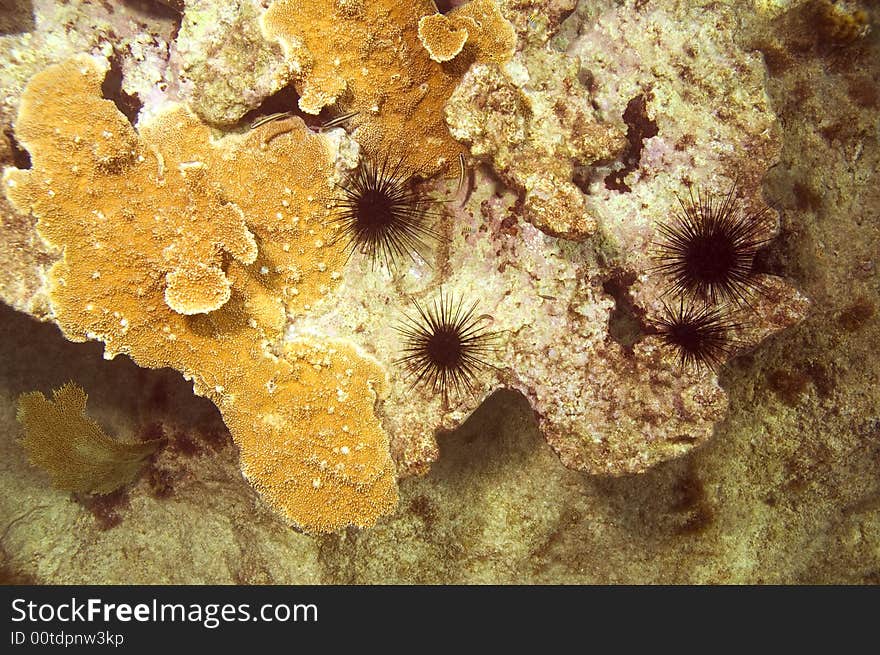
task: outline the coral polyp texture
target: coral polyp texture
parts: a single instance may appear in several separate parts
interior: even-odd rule
[[[144,367],[174,367],[193,380],[195,391],[215,401],[241,449],[243,471],[269,502],[296,523],[310,529],[335,529],[350,524],[367,525],[396,502],[396,486],[385,433],[369,408],[384,386],[375,364],[345,346],[319,340],[289,343],[290,356],[269,350],[285,321],[285,306],[294,314],[321,300],[335,284],[343,252],[329,246],[332,231],[321,219],[328,211],[317,199],[328,195],[334,169],[328,140],[310,133],[298,119],[237,138],[212,141],[207,128],[183,107],[170,107],[136,132],[111,102],[100,97],[103,72],[89,57],[80,57],[48,69],[34,78],[22,98],[16,137],[31,153],[32,169],[7,171],[3,180],[12,203],[38,217],[38,234],[64,254],[50,271],[48,285],[54,318],[71,340],[97,339],[105,343],[105,357],[124,352]],[[343,458],[330,465],[322,453],[335,439],[351,453],[349,469]],[[333,492],[339,503],[324,502]]]
[[[306,113],[317,114],[325,107],[336,106],[342,111],[357,111],[355,137],[373,152],[394,150],[411,164],[432,170],[450,165],[462,148],[451,138],[443,120],[443,108],[472,59],[501,60],[513,52],[513,30],[506,23],[492,0],[477,0],[456,10],[446,17],[437,17],[436,7],[431,0],[398,1],[276,0],[262,18],[265,34],[280,42],[293,69],[299,96],[299,108]],[[441,61],[454,60],[445,65],[420,41],[418,24],[427,17],[431,20],[452,21],[469,26],[466,51],[459,56],[446,47]],[[435,29],[426,41],[430,46],[440,46]]]
[[[598,474],[638,473],[709,440],[729,405],[716,373],[724,361],[803,318],[809,302],[783,279],[748,271],[759,290],[729,323],[730,341],[711,352],[711,366],[684,366],[680,344],[656,332],[675,296],[668,277],[657,269],[654,251],[681,198],[696,186],[712,197],[738,185],[730,199],[744,215],[763,217],[753,242],[770,241],[779,228],[761,196],[761,180],[780,154],[778,127],[764,90],[764,64],[737,41],[737,9],[708,2],[605,2],[578,6],[567,0],[548,3],[475,0],[441,15],[430,1],[278,0],[265,9],[249,5],[245,14],[261,28],[214,39],[231,67],[239,42],[259,41],[256,82],[234,102],[206,87],[208,77],[183,46],[158,75],[169,78],[159,93],[128,83],[143,103],[136,129],[101,91],[108,62],[100,56],[77,56],[36,73],[21,96],[13,136],[32,162],[6,168],[3,187],[20,216],[36,216],[36,231],[59,258],[44,275],[45,260],[29,269],[31,293],[47,298],[46,312],[71,340],[103,341],[107,358],[123,352],[144,368],[172,367],[193,381],[195,392],[215,402],[240,449],[242,471],[270,506],[307,531],[371,525],[396,506],[398,478],[427,471],[439,455],[436,433],[457,427],[496,389],[516,389],[530,401],[544,435],[566,467]],[[338,208],[354,211],[350,194],[383,156],[417,173],[404,197],[436,200],[418,223],[432,239],[419,240],[419,255],[389,264],[348,248]],[[465,382],[445,391],[434,383],[412,385],[405,358],[416,342],[397,328],[413,311],[455,297],[467,309],[466,326],[492,335],[491,353],[482,349]],[[229,123],[289,80],[298,91],[298,107],[250,131],[213,132],[208,123]],[[352,116],[349,129],[310,130],[296,111]],[[447,179],[464,153],[469,179],[459,191]],[[187,3],[183,22],[195,30],[198,2]],[[723,315],[726,307],[693,309]]]

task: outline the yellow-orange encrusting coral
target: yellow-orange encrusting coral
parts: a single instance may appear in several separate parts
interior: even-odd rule
[[[473,59],[504,60],[513,53],[514,35],[492,0],[478,0],[449,15],[461,25],[467,24],[469,57],[461,54],[443,65],[432,58],[419,39],[419,23],[423,18],[437,15],[436,7],[431,0],[372,0],[368,2],[341,2],[337,0],[275,0],[263,17],[263,28],[267,37],[279,40],[294,69],[299,71],[296,82],[300,95],[299,106],[303,111],[316,114],[324,108],[335,104],[339,110],[360,112],[352,121],[357,140],[372,153],[389,151],[415,168],[432,171],[455,161],[462,148],[449,134],[443,118],[443,108]],[[406,144],[406,152],[400,151],[400,144]]]
[[[457,24],[449,18],[441,14],[435,14],[421,18],[418,25],[418,32],[421,43],[429,53],[431,59],[437,62],[445,62],[451,60],[461,52],[469,35],[467,28]]]
[[[494,0],[473,0],[447,14],[436,14],[424,17],[419,21],[418,28],[419,39],[433,61],[444,62],[454,59],[464,49],[466,42],[486,60],[502,63],[513,56],[516,43],[516,36],[512,25],[505,20]]]
[[[454,9],[445,16],[454,24],[466,29],[468,33],[467,47],[475,50],[474,58],[498,64],[502,64],[513,57],[516,46],[516,33],[513,26],[503,16],[496,0],[473,0]]]
[[[197,263],[191,266],[182,266],[166,274],[165,300],[170,308],[180,313],[189,315],[209,312],[219,308],[228,301],[231,294],[229,280],[218,266]]]
[[[103,340],[107,357],[126,352],[142,367],[174,367],[194,382],[194,390],[216,402],[241,450],[250,479],[276,509],[307,530],[327,530],[349,525],[369,525],[396,503],[396,488],[386,436],[370,406],[382,387],[376,367],[352,351],[345,368],[358,372],[356,388],[375,387],[359,401],[358,422],[351,421],[353,443],[364,443],[362,458],[370,457],[378,476],[328,475],[325,485],[288,494],[271,487],[304,476],[303,471],[274,469],[273,477],[261,479],[260,457],[295,443],[298,450],[283,461],[293,466],[310,462],[322,452],[327,421],[346,422],[338,416],[311,424],[312,415],[302,410],[301,396],[335,392],[341,384],[327,376],[299,377],[308,382],[289,382],[300,362],[270,351],[286,323],[285,306],[292,312],[306,312],[337,286],[345,253],[333,242],[326,201],[334,175],[327,137],[311,133],[298,118],[278,122],[244,135],[212,140],[208,128],[182,107],[171,108],[135,131],[111,102],[100,98],[103,71],[87,56],[49,68],[34,77],[23,94],[15,136],[32,154],[31,170],[6,169],[3,179],[8,197],[21,211],[35,214],[40,235],[64,253],[50,271],[50,299],[56,320],[70,340]],[[341,503],[325,501],[337,493]],[[308,389],[309,383],[328,387]]]
[[[279,362],[284,374],[273,380],[270,390],[249,387],[224,414],[230,429],[239,435],[243,471],[263,496],[275,507],[295,506],[299,523],[325,531],[337,530],[349,524],[363,524],[358,518],[380,516],[393,510],[397,499],[395,468],[388,454],[388,438],[372,413],[376,398],[384,394],[387,384],[384,371],[377,361],[358,354],[352,345],[344,342],[303,339],[285,345],[283,357]]]

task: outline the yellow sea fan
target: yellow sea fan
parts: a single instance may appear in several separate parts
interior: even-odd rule
[[[97,423],[85,415],[87,395],[83,389],[72,381],[53,391],[53,399],[49,400],[39,391],[22,394],[17,402],[17,419],[24,427],[25,434],[21,441],[28,454],[31,463],[46,470],[57,488],[68,491],[106,494],[132,481],[142,467],[144,460],[159,447],[161,440],[133,443],[124,443],[107,436]]]

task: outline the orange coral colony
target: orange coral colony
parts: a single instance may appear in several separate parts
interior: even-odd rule
[[[498,61],[511,57],[516,39],[512,28],[503,18],[493,0],[477,0],[442,17],[431,0],[349,0],[276,0],[262,18],[266,37],[278,39],[298,73],[299,106],[304,112],[316,114],[326,107],[336,106],[340,112],[357,111],[355,138],[371,152],[390,152],[417,168],[432,171],[454,162],[463,147],[450,137],[444,121],[443,107],[474,58]],[[469,58],[459,54],[462,48],[473,51]],[[408,145],[406,153],[396,150],[402,142]],[[418,29],[423,18],[428,21],[424,29]],[[451,32],[443,26],[454,25]]]
[[[468,39],[469,34],[467,28],[457,24],[451,19],[441,14],[435,14],[421,18],[419,22],[418,32],[421,43],[429,53],[432,60],[442,63],[453,59],[460,53]]]
[[[515,32],[512,25],[506,21],[493,0],[473,0],[469,3],[458,7],[448,14],[435,14],[423,17],[418,24],[418,33],[420,41],[429,54],[431,59],[437,62],[451,61],[464,49],[465,43],[470,44],[480,58],[498,63],[502,63],[513,56],[516,40]]]
[[[286,344],[281,362],[283,372],[271,394],[256,388],[248,388],[248,395],[239,399],[228,418],[229,429],[239,433],[243,471],[270,504],[277,507],[295,503],[298,523],[325,531],[343,528],[348,524],[363,525],[394,509],[397,498],[396,472],[388,451],[387,436],[372,413],[376,396],[384,393],[388,382],[379,363],[359,355],[349,342],[304,340]],[[309,426],[306,433],[298,426]]]
[[[290,344],[283,354],[270,350],[286,323],[285,309],[296,315],[323,300],[337,286],[345,253],[333,244],[333,228],[325,221],[333,177],[333,162],[326,137],[311,133],[298,118],[273,123],[245,135],[212,140],[208,128],[183,107],[174,106],[135,131],[112,102],[100,98],[103,72],[91,57],[79,57],[49,68],[33,78],[22,96],[15,136],[31,152],[31,170],[6,169],[4,179],[7,195],[20,211],[34,213],[40,235],[64,254],[49,272],[50,295],[54,317],[70,340],[103,340],[107,357],[126,352],[142,367],[174,367],[194,382],[195,391],[215,401],[240,448],[244,473],[275,509],[308,531],[331,531],[350,525],[367,526],[396,506],[397,490],[387,437],[372,409],[385,386],[381,366],[346,343],[313,340]]]

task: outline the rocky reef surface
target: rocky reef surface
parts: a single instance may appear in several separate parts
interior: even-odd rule
[[[5,524],[2,542],[6,577],[47,581],[430,582],[532,581],[872,581],[880,568],[877,486],[880,445],[871,345],[877,336],[877,196],[871,181],[877,158],[877,41],[871,11],[854,3],[516,2],[474,2],[446,15],[454,31],[502,16],[516,48],[475,29],[449,63],[438,64],[425,30],[387,32],[422,62],[430,120],[372,95],[345,67],[332,77],[307,52],[267,39],[261,4],[232,3],[228,16],[206,20],[199,2],[185,3],[174,13],[150,4],[123,3],[112,11],[81,3],[66,18],[106,26],[63,41],[70,28],[51,4],[34,3],[32,17],[1,38],[4,72],[7,181],[23,182],[4,209],[2,298],[15,309],[58,322],[70,339],[96,338],[145,366],[181,369],[214,404],[194,396],[178,373],[137,368],[125,355],[104,362],[100,345],[66,343],[53,328],[4,309],[3,403]],[[28,90],[38,111],[22,110],[22,93],[34,75],[85,51],[104,78],[105,115],[130,133],[131,171],[180,170],[184,192],[210,203],[192,169],[242,211],[228,217],[225,259],[170,235],[161,238],[192,255],[145,259],[163,316],[186,313],[178,280],[198,280],[187,263],[195,260],[221,283],[191,292],[210,322],[179,321],[185,350],[147,348],[155,314],[112,329],[83,317],[82,283],[70,256],[49,270],[60,254],[39,238],[26,207],[41,220],[40,233],[57,247],[96,238],[57,203],[59,173],[36,179],[58,157],[31,145],[54,147],[65,95]],[[388,271],[359,256],[297,254],[283,269],[282,236],[301,240],[304,227],[267,221],[275,197],[280,219],[289,207],[273,173],[235,187],[212,171],[250,156],[268,171],[289,148],[325,142],[327,159],[314,156],[309,178],[337,183],[365,156],[403,132],[419,144],[425,170],[455,175],[455,154],[467,153],[468,187],[442,206],[439,243],[410,265]],[[661,313],[665,288],[650,259],[657,228],[691,185],[721,194],[736,180],[741,204],[755,212],[772,203],[767,237],[780,233],[758,256],[764,290],[740,325],[735,355],[719,373],[678,368],[675,351],[646,329]],[[16,438],[15,401],[21,392],[57,388],[71,378],[88,389],[90,413],[112,433],[131,439],[167,439],[136,483],[108,496],[72,495],[50,488],[45,473],[30,467]],[[474,300],[500,338],[491,366],[481,370],[468,393],[443,398],[426,386],[411,386],[394,363],[401,346],[395,325],[416,300],[429,303],[441,291]],[[294,408],[288,416],[254,391],[306,360],[328,345],[368,380],[355,429],[367,451],[349,474],[324,406],[315,412],[299,399],[325,387],[321,372],[283,388]],[[304,133],[314,102],[359,110],[346,130]],[[249,113],[280,94],[304,113],[246,132]],[[304,417],[325,442],[306,434],[279,468],[273,438]],[[159,137],[172,105],[186,109],[187,146],[177,155]],[[216,338],[253,369],[233,369],[226,379],[202,363]],[[100,132],[82,131],[98,182],[105,185],[114,151],[101,150]],[[454,197],[456,185],[426,174],[425,193]],[[284,517],[311,531],[374,524],[317,538],[292,531]],[[96,295],[110,317],[121,305],[111,285]],[[294,211],[321,214],[322,199],[297,197]],[[336,2],[333,9],[357,22],[362,2]],[[85,104],[101,99],[58,68]],[[259,65],[244,66],[235,54],[243,46],[259,54]],[[395,477],[401,479],[397,509],[386,500]],[[49,55],[31,53],[34,40],[56,44]],[[138,132],[123,122],[128,97]],[[221,87],[210,69],[229,72]],[[320,452],[336,471],[325,477]],[[242,466],[261,497],[241,478]],[[259,254],[248,256],[247,233]],[[203,545],[182,555],[182,543]]]

